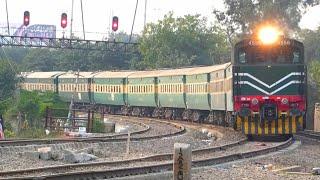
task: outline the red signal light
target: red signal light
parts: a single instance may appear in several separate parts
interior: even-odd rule
[[[29,11],[25,11],[24,13],[24,17],[23,22],[24,26],[28,26],[30,22],[30,12]]]
[[[62,28],[66,28],[67,26],[67,14],[66,13],[62,13],[61,16],[61,26]]]
[[[116,16],[114,16],[112,20],[112,29],[113,31],[117,31],[118,29],[118,17]]]

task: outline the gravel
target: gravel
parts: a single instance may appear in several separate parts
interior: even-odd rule
[[[301,138],[301,144],[298,148],[282,153],[276,155],[268,156],[261,158],[247,161],[222,167],[204,168],[199,170],[193,174],[193,179],[216,179],[217,176],[220,179],[297,179],[301,180],[306,179],[320,179],[320,175],[302,175],[302,173],[311,173],[312,168],[316,167],[320,167],[320,142],[312,140],[305,138]],[[287,174],[284,172],[273,172],[272,170],[284,168],[297,165],[302,167],[292,171],[298,172],[302,172],[300,175],[294,174]],[[269,165],[270,169],[266,168]]]
[[[187,131],[183,134],[175,136],[152,140],[130,142],[130,154],[126,155],[127,146],[127,142],[91,143],[81,143],[81,146],[66,146],[61,149],[68,149],[75,150],[81,148],[92,147],[96,150],[94,155],[101,157],[93,162],[105,161],[122,160],[130,158],[135,158],[162,153],[172,153],[174,143],[187,143],[191,144],[192,149],[196,149],[215,146],[220,146],[229,143],[237,141],[243,138],[243,137],[240,133],[236,132],[229,128],[210,126],[206,126],[207,130],[218,132],[224,134],[217,141],[215,137],[208,137],[199,132],[203,129],[203,125],[186,123]],[[64,164],[64,161],[52,161],[36,160],[32,158],[25,157],[20,154],[23,154],[18,152],[6,155],[2,155],[0,159],[0,171],[4,171],[22,169],[41,167]],[[131,135],[134,137],[149,136],[172,133],[179,130],[171,125],[145,120],[142,122],[150,126],[151,129],[145,133],[136,135]]]

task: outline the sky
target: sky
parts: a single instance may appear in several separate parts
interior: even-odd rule
[[[83,8],[85,31],[86,39],[91,39],[100,40],[106,36],[111,30],[111,22],[112,16],[119,16],[119,28],[117,32],[123,31],[129,33],[130,33],[133,20],[136,3],[136,0],[83,0]],[[13,27],[17,27],[22,24],[23,18],[23,12],[27,10],[30,12],[30,25],[35,24],[45,24],[56,25],[57,29],[57,37],[62,36],[63,29],[60,26],[61,13],[66,12],[68,15],[68,27],[64,30],[67,37],[70,35],[70,27],[72,7],[72,0],[7,0],[10,26]],[[188,14],[200,14],[208,18],[209,22],[214,21],[214,15],[211,13],[214,8],[219,9],[223,9],[223,0],[147,0],[146,23],[155,22],[160,19],[170,11],[173,11],[175,16],[182,16]],[[303,17],[300,26],[303,28],[316,29],[320,24],[320,5],[309,9],[307,13]],[[83,38],[80,0],[74,0],[73,21],[73,32],[78,36]],[[139,0],[133,33],[141,33],[144,23],[145,4],[146,0]],[[6,11],[5,0],[0,0],[0,32],[3,32],[6,28]]]

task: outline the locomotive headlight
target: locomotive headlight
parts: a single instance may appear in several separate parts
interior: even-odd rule
[[[280,33],[276,28],[271,26],[269,26],[261,28],[258,34],[258,37],[263,44],[271,44],[277,41],[279,37]]]
[[[253,105],[257,105],[259,101],[257,100],[259,99],[253,98],[251,102]]]
[[[288,99],[287,98],[283,98],[281,101],[281,103],[285,105],[288,104]]]

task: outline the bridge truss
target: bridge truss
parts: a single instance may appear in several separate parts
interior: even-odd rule
[[[29,37],[19,36],[0,35],[0,47],[5,46],[28,47],[45,48],[68,49],[88,50],[95,51],[104,51],[111,55],[130,55],[139,56],[138,43],[128,43],[124,42],[106,41],[84,40],[78,39],[56,38]]]

